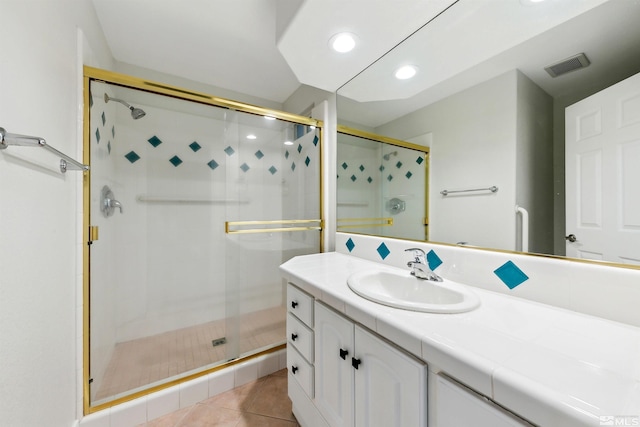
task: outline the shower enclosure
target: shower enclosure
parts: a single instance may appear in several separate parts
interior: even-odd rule
[[[277,267],[293,256],[321,251],[321,124],[315,120],[218,98],[86,67],[85,78],[85,160],[92,168],[85,181],[85,226],[88,245],[85,254],[85,411],[90,411],[246,357],[281,347],[285,342],[284,286]]]

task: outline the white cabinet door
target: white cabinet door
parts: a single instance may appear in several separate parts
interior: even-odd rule
[[[567,256],[633,264],[640,264],[640,198],[637,193],[640,180],[640,73],[566,108],[566,234],[576,236],[567,242],[566,252]]]
[[[402,352],[366,331],[357,325],[355,331],[355,351],[354,364],[357,368],[355,375],[355,412],[356,426],[378,427],[403,426],[420,427],[427,425],[427,376],[426,365]]]
[[[316,303],[315,310],[315,359],[316,371],[315,402],[316,406],[331,426],[338,427],[349,427],[353,425],[354,392],[354,370],[351,365],[354,346],[354,334],[353,323],[322,305]]]
[[[480,427],[523,427],[531,425],[500,407],[486,398],[470,391],[444,377],[438,375],[435,384],[436,392],[431,394],[435,397],[435,402],[430,402],[430,409],[435,412],[436,427],[463,427],[467,426]]]

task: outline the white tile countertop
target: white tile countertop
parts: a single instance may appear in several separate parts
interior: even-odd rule
[[[640,420],[640,328],[469,286],[482,302],[474,311],[457,314],[431,314],[398,309],[375,303],[356,295],[347,285],[347,276],[357,272],[377,269],[396,271],[400,269],[334,252],[295,257],[279,267],[285,279],[342,313],[372,330],[454,378],[532,422],[542,426],[619,425],[606,423],[606,416],[636,423]]]

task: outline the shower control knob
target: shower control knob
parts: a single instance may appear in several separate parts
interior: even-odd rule
[[[568,234],[570,235],[565,236],[565,239],[570,242],[573,243],[577,241],[577,237],[573,234]]]

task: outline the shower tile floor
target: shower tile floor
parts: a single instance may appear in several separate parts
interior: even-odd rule
[[[212,364],[218,364],[227,359],[227,348],[231,343],[213,346],[212,341],[227,335],[224,319],[117,344],[95,397],[94,401],[112,397]],[[240,319],[239,344],[240,353],[244,354],[259,349],[271,347],[275,344],[284,343],[286,334],[286,308],[282,306],[267,309],[242,315]]]
[[[216,396],[201,402],[140,425],[137,427],[207,427],[211,426],[230,427],[300,427],[292,414],[291,402],[287,395],[287,371],[284,369],[273,374]]]

